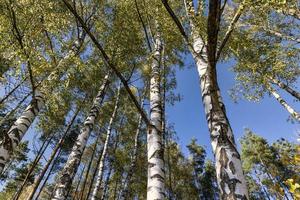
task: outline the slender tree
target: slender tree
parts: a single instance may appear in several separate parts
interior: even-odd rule
[[[66,164],[65,164],[64,168],[61,173],[60,176],[59,180],[56,185],[55,194],[53,198],[52,197],[53,200],[58,199],[62,199],[66,198],[67,192],[71,186],[71,183],[76,173],[80,160],[82,154],[88,138],[93,127],[96,119],[98,116],[99,112],[105,93],[105,91],[109,83],[109,78],[110,74],[107,74],[104,78],[102,85],[95,99],[94,100],[93,105],[88,116],[85,121],[78,137]]]
[[[115,101],[115,105],[111,116],[109,122],[108,128],[107,129],[106,138],[101,156],[100,162],[98,166],[97,167],[98,173],[96,179],[96,181],[91,198],[91,200],[95,200],[99,198],[99,191],[101,187],[103,176],[105,162],[107,155],[107,151],[111,136],[112,132],[113,124],[117,115],[117,113],[119,106],[121,86],[120,85],[117,94],[117,96]]]

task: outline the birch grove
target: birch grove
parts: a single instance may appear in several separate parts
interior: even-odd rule
[[[272,199],[295,200],[300,198],[299,135],[298,127],[300,122],[299,104],[300,96],[299,88],[300,62],[299,39],[299,2],[295,0],[285,1],[266,1],[186,0],[182,1],[166,0],[101,1],[67,0],[58,1],[0,0],[0,199],[27,200],[41,199],[64,200],[110,199],[185,200],[193,199],[214,200],[237,200]]]

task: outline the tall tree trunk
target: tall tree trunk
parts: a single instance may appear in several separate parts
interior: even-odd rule
[[[74,145],[71,153],[61,173],[58,181],[56,184],[55,194],[52,200],[62,200],[66,198],[68,191],[71,186],[72,181],[75,175],[80,162],[80,159],[84,149],[89,136],[94,126],[95,120],[98,116],[99,112],[105,93],[105,91],[109,83],[109,74],[107,74],[104,79],[104,81],[94,101],[93,105],[87,118],[86,119]]]
[[[78,108],[75,112],[73,116],[66,129],[61,138],[54,148],[50,156],[50,157],[47,162],[43,169],[35,181],[33,185],[33,187],[27,199],[28,200],[32,200],[36,191],[37,190],[39,185],[48,169],[60,148],[64,141],[66,136],[71,128],[80,110],[80,108]]]
[[[13,91],[15,91],[26,81],[29,76],[27,76],[19,83],[9,92],[0,100],[0,105],[8,98],[15,92]]]
[[[211,136],[211,142],[216,162],[215,163],[218,185],[220,192],[220,196],[222,200],[249,199],[248,194],[247,186],[243,171],[239,152],[237,150],[232,130],[226,114],[225,107],[222,100],[217,80],[216,65],[208,62],[207,48],[192,20],[190,14],[194,12],[193,2],[189,0],[186,4],[187,12],[190,18],[190,24],[192,32],[191,31],[193,45],[192,54],[196,63],[200,80],[200,85],[203,104],[209,129]]]
[[[284,83],[280,81],[277,79],[271,77],[268,79],[270,79],[272,83],[276,84],[278,86],[282,89],[284,90],[293,96],[298,100],[300,100],[300,93],[297,91],[296,91]]]
[[[20,186],[14,195],[13,200],[18,200],[23,190],[23,189],[27,183],[28,179],[32,173],[39,162],[42,156],[48,147],[50,143],[53,136],[51,136],[43,141],[42,145],[37,153],[37,154],[35,158],[26,175],[25,178]]]
[[[92,195],[91,200],[95,200],[100,198],[98,196],[99,192],[103,177],[104,165],[106,157],[108,146],[111,137],[112,127],[113,123],[117,115],[117,111],[119,107],[120,92],[121,88],[120,85],[118,91],[114,109],[110,119],[109,124],[107,130],[106,138],[103,149],[100,162],[98,167],[98,172],[95,185],[93,191]]]
[[[154,48],[153,59],[151,68],[150,93],[150,122],[152,126],[149,126],[147,137],[148,176],[147,187],[147,200],[161,199],[165,199],[165,185],[164,181],[165,177],[164,166],[164,153],[162,137],[162,121],[161,123],[162,117],[161,92],[160,85],[160,78],[162,52],[163,46],[161,36],[159,30],[158,22],[156,22],[157,30]]]
[[[135,135],[134,146],[134,147],[131,159],[130,166],[128,173],[124,181],[124,188],[122,192],[121,193],[121,199],[123,200],[129,199],[130,193],[129,188],[132,182],[132,176],[133,176],[136,164],[138,152],[139,142],[139,137],[141,129],[142,121],[142,117],[143,116],[139,115],[138,124]],[[141,103],[142,107],[144,103],[144,97],[142,97]]]
[[[94,145],[93,151],[91,157],[90,161],[89,161],[85,176],[83,182],[82,187],[81,191],[82,189],[82,192],[80,196],[79,200],[82,200],[83,198],[86,185],[86,184],[88,177],[92,164],[92,163],[94,159],[97,148],[98,143],[100,139],[100,135],[102,134],[98,133],[95,144]]]
[[[300,114],[298,113],[288,104],[287,103],[274,89],[274,88],[271,87],[271,85],[267,85],[267,88],[269,91],[280,104],[290,113],[292,117],[299,121],[300,121]]]
[[[15,122],[12,126],[7,133],[4,134],[4,139],[0,143],[0,174],[1,174],[6,164],[10,158],[14,150],[19,144],[21,140],[33,122],[40,111],[44,106],[44,95],[34,87],[33,97],[29,105],[21,115]],[[61,67],[65,61],[74,56],[79,52],[80,47],[83,40],[79,40],[82,42],[75,41],[73,46],[62,60],[58,64],[54,69],[57,69],[59,73],[63,71]],[[56,70],[55,70],[47,76],[46,81],[51,81],[54,74],[57,74]],[[38,85],[42,84],[40,82]]]

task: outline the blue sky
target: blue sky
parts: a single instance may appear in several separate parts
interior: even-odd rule
[[[237,142],[242,137],[244,128],[249,128],[269,141],[272,142],[282,137],[291,141],[296,142],[298,129],[300,132],[300,125],[289,122],[287,120],[289,116],[288,112],[273,98],[267,95],[259,102],[250,102],[246,100],[241,100],[236,103],[235,104],[229,95],[228,90],[233,87],[235,82],[234,78],[235,74],[229,70],[232,65],[232,63],[218,64],[218,79],[228,116]],[[173,106],[167,106],[167,118],[169,123],[173,123],[179,139],[179,143],[186,155],[187,151],[186,146],[190,141],[194,136],[198,141],[198,143],[205,146],[209,157],[212,158],[212,151],[210,143],[209,133],[202,104],[200,93],[198,74],[195,67],[186,68],[183,70],[177,70],[177,90],[184,98]],[[295,110],[300,111],[299,102],[295,102],[288,93],[280,92],[281,95],[292,105]],[[188,56],[185,63],[193,63]]]

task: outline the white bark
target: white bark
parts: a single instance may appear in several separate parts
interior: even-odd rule
[[[45,102],[44,101],[44,96],[41,91],[36,88],[35,90],[35,94],[29,105],[21,115],[15,122],[13,126],[12,126],[4,137],[3,141],[0,141],[0,174],[1,174],[6,164],[10,158],[14,150],[19,144],[25,134],[26,133],[40,111],[44,106]],[[53,76],[57,73],[60,73],[64,70],[60,69],[64,62],[70,58],[76,55],[76,49],[79,41],[76,41],[71,49],[66,55],[58,64],[53,72],[47,77],[46,82],[51,82]]]
[[[165,187],[164,180],[165,176],[163,155],[164,155],[163,151],[162,132],[162,125],[161,121],[162,109],[161,101],[160,78],[161,56],[163,44],[162,45],[161,37],[158,29],[155,40],[153,60],[151,68],[152,70],[151,74],[150,87],[150,122],[153,127],[149,127],[147,138],[148,170],[147,193],[147,200],[161,200],[165,198]]]
[[[109,74],[105,76],[104,81],[95,99],[94,100],[93,105],[87,118],[86,119],[74,145],[66,163],[61,173],[58,181],[56,184],[54,198],[53,196],[52,200],[61,200],[66,199],[67,193],[71,185],[73,179],[76,173],[78,167],[80,163],[80,159],[87,141],[92,130],[95,122],[95,120],[98,116],[99,112],[105,93],[106,88],[109,83]]]
[[[120,91],[121,87],[119,87],[114,109],[110,119],[109,124],[107,129],[106,138],[103,149],[100,162],[98,166],[97,165],[98,171],[98,175],[97,173],[96,182],[93,191],[92,195],[91,200],[96,200],[100,198],[96,196],[100,193],[99,192],[103,177],[104,165],[106,157],[108,147],[111,136],[112,126],[114,121],[116,117],[117,112],[119,105]]]
[[[0,143],[0,174],[1,174],[6,164],[10,158],[14,149],[19,145],[19,143],[30,126],[33,122],[35,118],[44,105],[43,95],[39,92],[37,90],[35,96],[32,100],[29,105],[21,115],[14,123],[7,133],[4,137],[4,138]]]
[[[211,136],[211,143],[216,161],[215,163],[218,186],[220,190],[220,196],[222,200],[234,200],[238,199],[242,200],[249,199],[246,181],[243,172],[240,156],[236,148],[233,133],[226,115],[226,111],[220,93],[217,81],[217,77],[215,66],[211,66],[208,64],[207,51],[205,43],[194,25],[191,19],[190,23],[192,31],[192,36],[193,48],[191,51],[197,66],[197,68],[200,80],[200,84],[202,99],[207,121]],[[189,1],[186,5],[188,15],[193,12],[193,2]]]
[[[269,78],[271,81],[272,82],[278,86],[282,89],[286,91],[297,99],[300,100],[300,93],[296,91],[287,85],[280,81],[274,78],[271,77]]]
[[[293,109],[277,92],[269,85],[268,84],[267,88],[277,101],[292,115],[292,117],[299,121],[300,121],[300,114]]]

